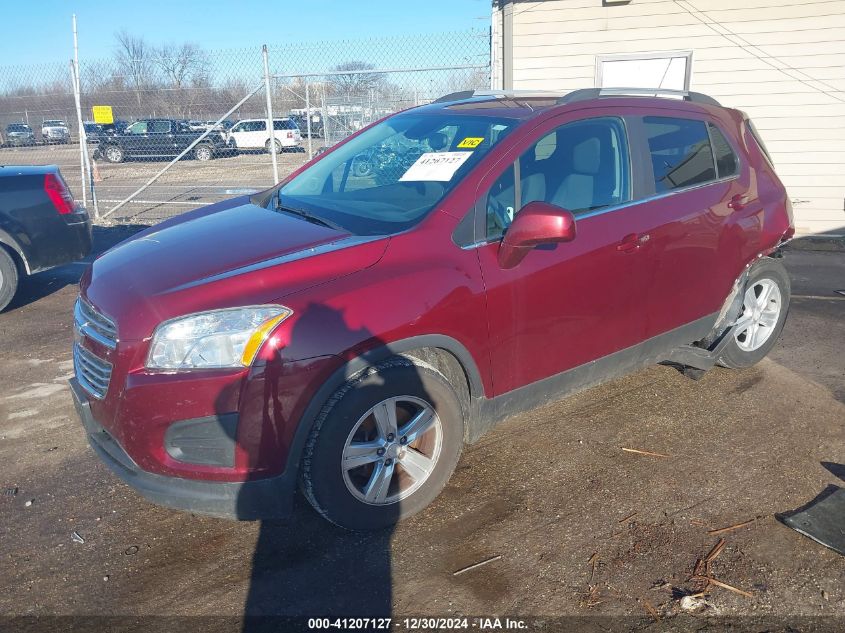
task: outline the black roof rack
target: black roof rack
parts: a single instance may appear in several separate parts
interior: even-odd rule
[[[565,104],[605,97],[622,96],[666,96],[678,98],[692,102],[718,106],[722,105],[710,96],[696,92],[659,88],[590,88],[575,90],[557,98],[558,103]],[[444,103],[463,100],[478,96],[508,97],[553,96],[554,93],[547,91],[532,91],[528,90],[518,91],[466,90],[447,94],[437,99],[432,103]]]
[[[696,92],[659,88],[589,88],[576,90],[565,95],[558,100],[560,104],[565,104],[604,97],[621,96],[667,96],[681,98],[687,101],[717,106],[721,105],[718,101],[707,95]]]
[[[433,101],[433,103],[442,103],[462,100],[472,98],[475,94],[475,90],[466,90],[464,91],[460,91],[447,94]]]

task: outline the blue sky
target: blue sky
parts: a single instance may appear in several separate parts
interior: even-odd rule
[[[110,0],[14,0],[3,4],[3,36],[0,40],[0,65],[32,64],[68,60],[72,55],[71,14],[77,13],[81,57],[98,58],[110,56],[114,49],[114,32],[124,29],[143,36],[152,44],[193,41],[207,50],[253,47],[261,44],[280,45],[297,42],[386,37],[396,35],[466,30],[472,28],[488,28],[490,19],[490,0],[428,0],[421,2],[402,0],[360,0],[353,2],[338,0],[300,0],[296,2],[277,0],[245,0],[218,2],[211,0]]]

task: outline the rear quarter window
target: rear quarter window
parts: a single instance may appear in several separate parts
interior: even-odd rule
[[[659,193],[706,183],[716,179],[716,170],[708,131],[705,122],[697,120],[667,117],[643,117],[649,152],[653,169],[655,192]]]
[[[712,124],[708,123],[710,135],[710,139],[716,163],[716,174],[717,178],[725,178],[733,176],[738,173],[738,159],[726,137],[718,127]]]
[[[774,164],[770,154],[763,141],[754,123],[750,119],[746,119],[746,123],[751,134],[771,167],[774,168]]]

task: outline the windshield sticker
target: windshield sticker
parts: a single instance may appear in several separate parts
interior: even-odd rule
[[[484,137],[465,137],[457,146],[457,148],[466,148],[473,149],[477,147],[484,141]]]
[[[404,181],[449,181],[455,173],[472,154],[472,152],[429,152],[421,155],[399,180]]]

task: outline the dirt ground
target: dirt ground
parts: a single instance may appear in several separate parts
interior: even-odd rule
[[[152,620],[102,620],[104,616],[221,616],[210,620],[172,619],[162,630],[240,630],[243,615],[431,616],[531,616],[527,630],[739,630],[774,631],[845,630],[845,558],[780,524],[773,515],[802,506],[842,475],[845,452],[845,298],[845,253],[791,250],[785,260],[794,282],[792,310],[780,342],[769,358],[745,372],[715,369],[696,382],[667,367],[654,367],[509,420],[464,452],[453,479],[432,507],[389,532],[351,535],[320,520],[300,498],[290,522],[239,523],[195,516],[150,505],[109,473],[87,446],[66,385],[71,373],[71,309],[83,263],[31,277],[10,310],[0,315],[0,485],[0,593],[0,629],[17,630],[104,630],[108,621],[122,630],[152,630]],[[712,586],[700,612],[681,614],[679,597],[700,588],[689,576],[722,537],[726,544],[710,566],[712,577],[740,592]],[[129,228],[97,229],[100,247],[125,235]],[[662,457],[626,452],[623,447],[659,453]],[[745,526],[718,534],[708,532],[746,522]],[[489,563],[456,575],[457,570],[490,559]],[[10,620],[10,616],[42,616],[38,619]],[[88,616],[81,621],[47,616]],[[277,623],[271,630],[295,630]],[[485,628],[472,618],[470,628]]]

